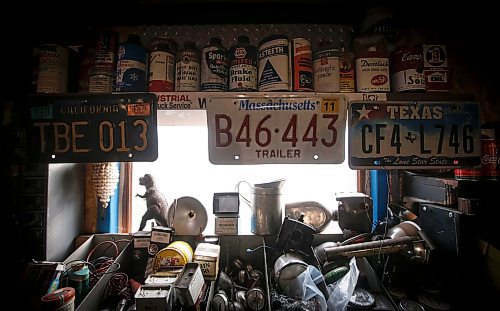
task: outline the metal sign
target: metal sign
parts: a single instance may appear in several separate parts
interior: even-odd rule
[[[469,102],[374,102],[363,101],[359,102],[351,102],[349,106],[349,164],[352,169],[425,169],[471,167],[479,165],[481,152],[480,141],[480,127],[479,104]]]
[[[58,95],[41,96],[30,97],[29,102],[31,122],[30,151],[37,160],[44,162],[59,163],[123,162],[152,161],[156,160],[158,154],[157,137],[157,126],[156,95],[148,93],[125,93],[119,94]]]
[[[294,163],[340,163],[344,162],[345,119],[347,107],[347,102],[344,96],[329,96],[313,95],[307,96],[301,95],[266,95],[238,97],[234,95],[230,96],[212,97],[207,105],[207,115],[209,154],[210,161],[214,164],[249,164]]]

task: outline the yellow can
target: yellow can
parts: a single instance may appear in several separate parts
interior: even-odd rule
[[[153,262],[153,273],[155,273],[159,270],[163,268],[171,268],[182,267],[187,263],[193,261],[193,250],[191,246],[186,242],[182,241],[176,241],[171,243],[165,248],[159,251],[155,256]]]

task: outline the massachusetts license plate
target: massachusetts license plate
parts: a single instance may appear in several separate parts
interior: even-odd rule
[[[211,98],[207,106],[207,112],[209,155],[210,161],[215,164],[260,164],[283,163],[342,163],[344,159],[345,118],[347,107],[347,102],[344,96],[325,97],[314,95],[310,96],[294,95],[257,96],[241,97],[234,96],[228,97]]]
[[[425,169],[471,167],[479,165],[481,152],[480,141],[480,126],[479,107],[477,103],[464,102],[351,102],[349,106],[349,164],[352,169]]]
[[[52,95],[46,95],[34,96],[30,98],[30,114],[31,120],[30,151],[34,158],[40,161],[54,163],[73,163],[154,161],[158,156],[157,135],[156,95],[148,93],[125,93],[121,94]]]

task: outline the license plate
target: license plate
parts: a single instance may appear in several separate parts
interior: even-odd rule
[[[469,102],[368,102],[351,102],[349,106],[349,164],[352,169],[409,169],[413,168],[424,169],[470,167],[478,166],[480,162],[481,149],[480,144],[480,127],[479,104]]]
[[[39,161],[53,163],[73,163],[154,161],[158,156],[157,132],[156,95],[147,93],[128,93],[124,94],[112,94],[62,95],[34,96],[30,98],[31,133],[29,146],[31,155]]]
[[[345,120],[347,102],[344,96],[331,97],[292,95],[279,95],[238,97],[234,96],[211,98],[207,106],[208,141],[209,145],[209,159],[214,164],[260,164],[293,163],[340,163],[344,162]]]

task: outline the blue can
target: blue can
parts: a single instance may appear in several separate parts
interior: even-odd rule
[[[117,73],[116,78],[116,91],[121,92],[147,92],[147,74],[146,70],[147,66],[148,54],[146,48],[141,45],[141,41],[139,36],[134,34],[129,34],[127,42],[120,43],[118,51]]]

